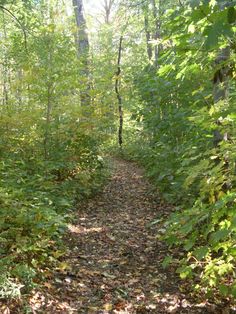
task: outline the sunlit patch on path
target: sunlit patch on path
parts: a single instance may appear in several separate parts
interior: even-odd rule
[[[31,303],[36,313],[82,313],[86,314],[93,313],[141,313],[221,313],[212,305],[205,303],[198,304],[190,300],[188,296],[184,295],[180,288],[180,282],[173,268],[163,270],[162,261],[168,253],[167,248],[157,235],[159,230],[163,230],[163,221],[171,210],[168,206],[164,206],[152,192],[152,188],[143,176],[143,172],[135,164],[119,160],[113,160],[113,174],[104,191],[78,208],[78,213],[76,221],[68,226],[69,231],[66,240],[69,248],[68,254],[61,263],[61,269],[55,271],[54,276],[45,285],[45,291],[41,294],[37,293]],[[152,225],[153,220],[160,220],[159,224]]]

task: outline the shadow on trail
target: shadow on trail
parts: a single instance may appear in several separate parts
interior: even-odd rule
[[[221,313],[225,313],[213,305],[205,303],[196,304],[180,291],[180,281],[172,267],[165,271],[162,266],[162,261],[168,253],[168,249],[162,241],[156,236],[159,230],[163,229],[162,218],[166,218],[172,209],[163,205],[150,191],[152,190],[150,185],[143,176],[143,172],[133,163],[114,159],[113,164],[113,174],[104,191],[84,204],[79,209],[76,223],[69,225],[69,232],[66,240],[70,249],[68,254],[62,262],[62,269],[56,272],[50,282],[46,284],[47,292],[35,294],[31,302],[36,313],[104,313]],[[160,223],[155,225],[150,223],[160,216]]]

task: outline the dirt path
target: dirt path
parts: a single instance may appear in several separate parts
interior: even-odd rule
[[[173,269],[163,270],[162,265],[162,260],[168,253],[164,243],[158,240],[157,234],[162,231],[163,226],[150,224],[156,219],[167,216],[171,208],[164,207],[150,192],[152,188],[143,176],[143,172],[135,164],[120,160],[113,160],[113,174],[103,192],[79,208],[77,219],[74,224],[69,226],[70,232],[67,239],[70,247],[70,253],[62,262],[62,269],[56,273],[51,283],[47,283],[48,287],[47,297],[39,293],[35,295],[32,301],[36,313],[59,313],[63,314],[70,313],[158,313],[221,313],[208,307],[204,304],[191,304],[179,290],[179,280]]]

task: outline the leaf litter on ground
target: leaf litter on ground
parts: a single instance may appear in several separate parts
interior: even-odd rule
[[[118,159],[112,159],[113,164],[112,176],[102,192],[94,197],[78,205],[78,211],[74,220],[73,224],[68,225],[68,232],[65,238],[65,243],[68,248],[66,256],[61,256],[59,267],[51,272],[41,289],[34,291],[30,298],[29,302],[32,313],[70,314],[75,313],[87,314],[94,313],[131,313],[141,314],[146,313],[224,313],[222,307],[203,301],[194,300],[189,293],[189,283],[185,287],[178,276],[174,267],[169,265],[172,259],[170,250],[158,235],[162,235],[165,231],[165,220],[173,208],[163,203],[153,191],[149,182],[145,179],[143,171],[134,163]],[[1,313],[22,313],[20,307],[10,310],[6,305]]]

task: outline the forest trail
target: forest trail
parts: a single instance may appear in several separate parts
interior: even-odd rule
[[[79,208],[77,218],[73,225],[69,226],[70,232],[67,239],[71,252],[62,260],[62,269],[55,272],[54,277],[46,283],[44,291],[39,292],[32,298],[31,303],[37,313],[82,313],[87,314],[96,313],[222,313],[206,304],[191,304],[179,289],[179,280],[173,269],[164,270],[162,266],[163,259],[168,253],[166,246],[157,236],[163,231],[162,222],[152,225],[153,221],[167,216],[172,209],[165,206],[151,193],[152,188],[143,176],[143,171],[134,163],[121,160],[112,159],[112,176],[102,192],[92,199],[86,202]]]

